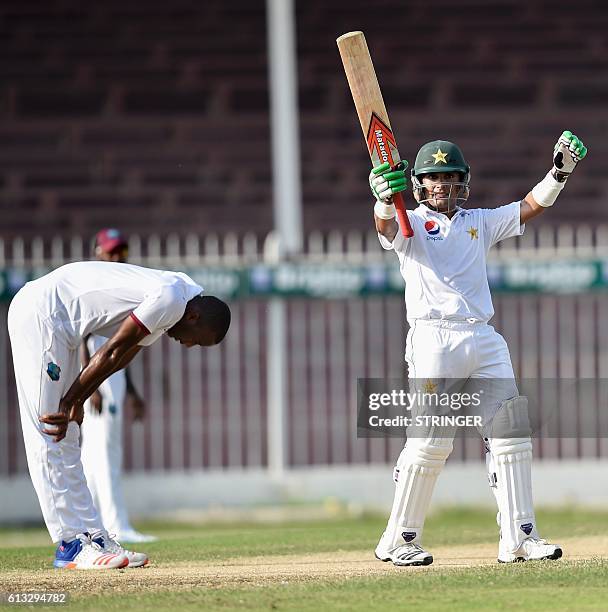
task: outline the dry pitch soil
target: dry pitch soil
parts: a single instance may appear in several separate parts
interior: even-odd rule
[[[475,567],[496,563],[496,545],[485,544],[466,547],[458,546],[433,548],[434,564],[424,567],[400,568],[376,560],[370,550],[299,555],[283,555],[227,559],[220,561],[189,562],[166,564],[152,560],[150,567],[128,570],[75,571],[41,570],[34,571],[10,570],[0,574],[0,591],[69,591],[101,593],[110,588],[115,591],[128,592],[178,591],[200,587],[261,586],[294,582],[311,582],[319,580],[344,580],[361,577],[380,576],[402,572],[423,572]],[[608,537],[586,537],[561,540],[565,560],[580,561],[595,558],[608,558]]]

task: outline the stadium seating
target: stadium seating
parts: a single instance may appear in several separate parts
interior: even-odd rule
[[[94,6],[73,0],[25,3],[7,0],[0,7],[0,204],[3,237],[80,233],[91,234],[101,225],[116,225],[131,233],[232,231],[266,233],[272,226],[270,131],[265,0],[182,0],[128,4],[112,0]],[[563,1],[463,0],[456,9],[451,1],[377,0],[371,13],[369,3],[340,0],[302,0],[296,1],[300,122],[305,229],[367,228],[370,221],[370,202],[365,178],[369,164],[335,44],[335,37],[354,28],[365,30],[403,156],[411,160],[422,142],[442,137],[460,143],[472,167],[472,205],[490,206],[520,198],[547,172],[552,144],[563,129],[570,128],[587,141],[591,154],[547,221],[576,220],[584,206],[586,222],[601,218],[608,185],[600,160],[605,153],[607,124],[603,111],[608,87],[600,77],[608,67],[607,39],[608,9],[598,0]]]

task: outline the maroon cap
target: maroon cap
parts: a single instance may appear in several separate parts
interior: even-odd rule
[[[110,228],[100,230],[96,235],[95,240],[95,245],[100,248],[103,252],[109,253],[119,247],[128,247],[128,242],[122,233],[118,229]]]

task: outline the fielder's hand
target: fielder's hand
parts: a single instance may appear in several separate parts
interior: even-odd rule
[[[375,198],[385,204],[392,203],[392,198],[394,194],[403,191],[407,188],[407,180],[405,175],[405,171],[408,166],[408,162],[402,159],[393,169],[388,162],[373,168],[369,176],[369,182],[371,190]]]
[[[43,428],[41,432],[54,437],[54,441],[58,442],[65,438],[68,429],[68,425],[71,420],[77,422],[79,426],[83,424],[84,412],[83,405],[78,403],[72,405],[68,404],[62,400],[59,405],[59,411],[55,413],[50,413],[44,414],[39,417],[39,422],[51,425],[54,429]]]
[[[554,157],[553,159],[554,167],[552,171],[554,178],[560,182],[564,182],[574,170],[578,162],[585,157],[587,153],[587,149],[581,140],[569,131],[564,131],[560,137],[554,148]]]

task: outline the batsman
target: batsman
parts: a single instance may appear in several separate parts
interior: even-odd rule
[[[408,327],[405,356],[409,379],[478,379],[511,381],[502,394],[483,405],[483,427],[479,429],[485,441],[489,481],[497,503],[500,532],[498,562],[507,562],[561,558],[563,549],[540,538],[533,506],[531,475],[532,445],[529,428],[527,398],[519,395],[508,348],[504,338],[488,323],[494,314],[486,271],[486,259],[490,248],[500,241],[523,233],[526,222],[540,215],[553,205],[580,160],[586,156],[587,149],[573,133],[565,131],[554,146],[552,169],[523,199],[491,209],[462,207],[469,199],[470,169],[459,146],[442,139],[427,143],[418,152],[411,174],[412,191],[417,207],[407,213],[414,235],[405,239],[397,222],[393,196],[407,188],[406,161],[391,169],[387,163],[374,167],[368,179],[376,201],[374,209],[375,224],[382,247],[397,253],[404,282]],[[375,550],[376,558],[402,566],[431,564],[434,557],[422,547],[423,526],[436,480],[452,449],[455,428],[430,427],[422,434],[408,439],[398,459],[394,473],[396,484],[393,506],[386,528]],[[500,423],[510,423],[510,435],[496,435]]]

